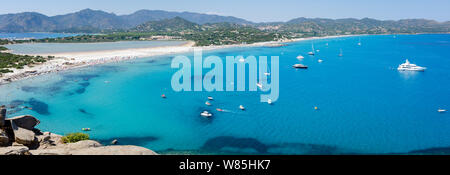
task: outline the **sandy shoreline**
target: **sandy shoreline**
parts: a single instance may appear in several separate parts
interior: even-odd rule
[[[346,37],[357,36],[355,35],[340,35],[338,36],[314,37],[306,38],[302,38],[284,41],[277,41],[263,42],[251,44],[224,45],[222,46],[210,46],[194,47],[195,43],[191,41],[181,45],[144,48],[123,49],[117,50],[90,51],[84,52],[68,52],[64,53],[38,54],[42,56],[54,56],[57,57],[44,63],[30,67],[27,66],[23,69],[10,69],[15,72],[3,74],[0,80],[0,85],[6,84],[15,81],[37,76],[44,74],[61,71],[93,65],[109,63],[139,58],[148,57],[191,52],[195,49],[212,50],[240,47],[261,47],[259,46],[276,47],[281,46],[285,43],[295,42],[308,40],[323,39]]]

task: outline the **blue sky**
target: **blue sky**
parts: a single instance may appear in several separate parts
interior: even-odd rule
[[[146,0],[7,0],[0,3],[0,14],[30,11],[39,12],[48,15],[54,15],[63,14],[76,11],[87,8],[102,10],[119,14],[128,14],[141,9],[177,11],[185,11],[206,13],[238,17],[257,22],[282,21],[286,21],[298,17],[349,18],[347,17],[362,18],[367,17],[379,19],[394,19],[419,18],[434,19],[440,21],[450,21],[450,0],[347,0],[241,0]]]

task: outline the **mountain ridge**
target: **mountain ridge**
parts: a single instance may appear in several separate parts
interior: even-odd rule
[[[0,32],[83,32],[92,33],[101,32],[107,30],[123,30],[130,29],[147,22],[164,20],[179,17],[200,25],[218,23],[230,23],[244,25],[251,25],[257,27],[283,25],[288,28],[289,26],[293,27],[297,24],[313,23],[318,28],[324,28],[333,27],[337,29],[344,26],[353,25],[359,26],[363,24],[370,27],[378,25],[389,26],[398,25],[397,27],[405,26],[409,27],[413,25],[419,26],[418,31],[419,29],[431,32],[436,30],[427,30],[430,26],[446,28],[438,31],[444,31],[449,30],[450,21],[440,22],[434,20],[420,19],[384,20],[378,20],[370,18],[364,18],[360,19],[354,18],[332,19],[322,18],[307,18],[303,17],[297,18],[284,22],[271,22],[257,23],[240,18],[229,16],[225,16],[188,12],[175,12],[160,10],[139,10],[133,13],[124,15],[118,15],[100,10],[93,10],[88,8],[75,12],[61,15],[49,16],[36,12],[31,12],[13,13],[0,15]],[[401,29],[395,29],[394,32],[401,32]]]
[[[192,22],[199,24],[210,23],[228,22],[242,24],[252,24],[252,22],[239,18],[228,16],[224,16],[187,12],[174,12],[159,10],[140,10],[128,15],[118,15],[100,10],[93,10],[88,8],[75,12],[61,15],[49,16],[36,12],[31,12],[13,13],[0,15],[0,32],[63,32],[66,30],[76,31],[78,29],[83,29],[90,28],[99,30],[128,29],[149,21],[157,21],[176,17],[180,17]]]

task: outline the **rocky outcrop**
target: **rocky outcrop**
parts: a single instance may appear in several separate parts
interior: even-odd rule
[[[6,134],[1,128],[0,131],[0,146],[7,146],[9,142],[9,138]]]
[[[11,124],[13,131],[14,135],[14,139],[17,143],[25,145],[32,145],[32,144],[37,142],[37,138],[35,137],[35,133],[32,131],[24,128],[18,127],[13,121]]]
[[[48,132],[42,132],[35,128],[33,128],[41,122],[33,116],[27,115],[10,118],[5,120],[5,115],[2,115],[4,108],[0,108],[0,131],[0,155],[156,155],[156,153],[146,148],[135,146],[102,146],[99,142],[91,140],[86,140],[67,144],[62,142],[62,138],[63,136]],[[2,116],[4,117],[2,121]]]
[[[156,155],[156,153],[148,149],[142,147],[134,146],[103,146],[96,141],[90,140],[80,141],[76,143],[63,144],[56,146],[52,147],[48,147],[44,149],[31,150],[29,151],[31,155]]]
[[[12,122],[16,124],[16,126],[26,129],[31,130],[33,130],[35,126],[39,124],[40,122],[39,120],[32,116],[28,115],[22,115],[24,116],[19,116],[7,119],[7,120]]]
[[[14,146],[4,147],[0,147],[0,155],[27,155],[31,154],[29,152],[29,148],[25,146],[21,145],[23,146]]]
[[[114,145],[116,146],[106,146],[91,148],[83,149],[73,150],[69,153],[72,155],[156,155],[156,153],[148,149],[142,147],[127,145],[129,146],[118,146]]]
[[[5,106],[1,106],[0,109],[0,128],[4,126],[5,124],[6,114],[6,110]]]

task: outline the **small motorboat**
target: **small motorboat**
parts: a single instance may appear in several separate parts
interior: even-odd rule
[[[208,118],[212,117],[212,114],[210,112],[206,111],[202,112],[200,115],[203,117]]]
[[[245,110],[245,107],[242,105],[241,105],[238,107],[242,110]]]
[[[270,73],[267,72],[263,74],[266,76],[270,76]]]
[[[204,103],[208,106],[211,106],[211,103],[208,101]]]
[[[219,108],[215,109],[219,112],[224,112],[224,110]]]
[[[321,63],[324,61],[320,59],[319,58],[318,62]]]
[[[295,58],[299,59],[304,59],[304,56],[300,55]]]
[[[255,84],[257,85],[257,88],[258,86],[261,90],[263,87],[264,86],[260,83]]]
[[[89,128],[82,128],[82,131],[91,131],[91,129]]]
[[[272,104],[272,100],[270,99],[269,98],[267,102],[270,106]]]
[[[314,44],[312,44],[312,51],[307,53],[309,54],[308,55],[314,56],[315,54]]]
[[[444,113],[448,111],[445,109],[440,109],[439,107],[438,112],[440,113]]]
[[[214,100],[213,97],[209,96],[208,99],[209,100]]]
[[[163,94],[162,93],[161,98],[166,98],[166,96],[167,95]]]
[[[292,66],[297,69],[306,69],[309,67],[302,64],[296,64]]]
[[[246,61],[245,60],[244,58],[240,58],[242,59],[238,59],[240,60],[238,61],[242,63]]]

